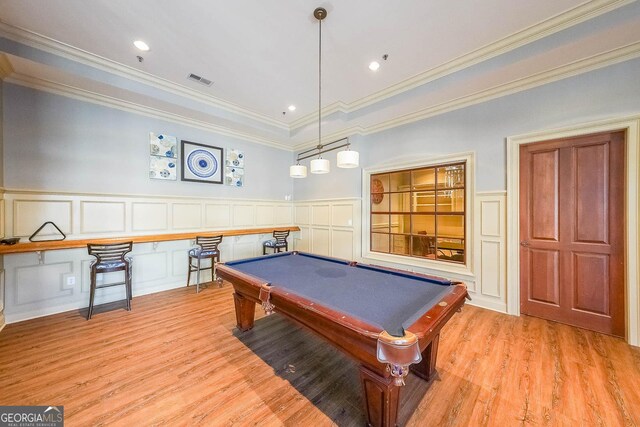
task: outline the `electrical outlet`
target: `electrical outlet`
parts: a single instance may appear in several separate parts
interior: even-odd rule
[[[76,281],[75,276],[70,276],[68,277],[67,278],[67,284],[68,286],[75,285]]]

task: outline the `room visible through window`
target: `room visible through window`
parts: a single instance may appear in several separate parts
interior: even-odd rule
[[[370,248],[372,252],[386,253],[458,263],[465,263],[465,162],[461,162],[370,175],[371,231]]]

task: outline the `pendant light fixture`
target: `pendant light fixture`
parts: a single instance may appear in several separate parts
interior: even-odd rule
[[[355,151],[351,151],[349,147],[347,147],[347,150],[341,151],[337,153],[337,166],[341,168],[355,168],[359,166],[359,153]]]
[[[314,10],[313,16],[317,19],[319,24],[318,63],[318,144],[315,148],[299,153],[297,157],[297,161],[295,165],[290,166],[290,176],[294,178],[303,178],[307,176],[307,169],[305,165],[300,165],[300,161],[312,157],[318,157],[310,161],[310,172],[313,174],[325,174],[330,172],[330,162],[322,157],[323,153],[346,147],[348,150],[337,152],[337,166],[341,168],[354,168],[359,166],[359,153],[355,151],[350,151],[350,144],[347,137],[326,144],[322,144],[321,114],[322,102],[322,21],[327,17],[327,11],[323,8],[319,7]],[[334,145],[345,140],[348,142],[335,146]]]
[[[321,146],[322,137],[321,128],[321,110],[322,90],[321,92],[322,84],[322,22],[327,15],[326,9],[319,7],[314,10],[314,16],[318,21],[319,25],[318,74],[318,145]],[[330,172],[330,164],[327,159],[323,159],[319,152],[318,158],[311,161],[311,173],[318,174],[324,174]]]
[[[290,166],[290,177],[297,178],[305,178],[307,175],[307,167],[303,165],[300,165],[299,162],[295,165]]]

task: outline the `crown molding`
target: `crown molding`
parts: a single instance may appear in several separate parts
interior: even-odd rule
[[[236,138],[255,143],[287,151],[292,151],[291,147],[283,143],[227,128],[162,110],[123,100],[63,84],[20,74],[14,73],[4,79],[6,82],[43,91],[94,104],[105,106],[116,109],[185,125],[222,135]]]
[[[289,126],[285,123],[262,114],[221,99],[195,90],[123,64],[105,58],[29,30],[11,25],[0,21],[0,36],[31,47],[117,75],[174,94],[260,122],[284,130],[289,130]]]
[[[339,112],[348,114],[446,76],[511,51],[558,32],[631,3],[636,0],[596,0],[590,1],[519,31],[497,41],[484,46],[431,69],[388,87],[380,91],[350,103],[340,101],[322,108],[322,114],[327,115]],[[312,123],[317,119],[318,113],[314,112],[306,115],[290,123],[291,132]]]
[[[640,57],[640,41],[631,44],[566,64],[561,66],[480,91],[466,96],[461,97],[408,114],[374,125],[366,127],[360,126],[354,126],[323,137],[323,142],[356,135],[368,135],[442,114],[459,109],[530,89],[591,71]],[[316,146],[318,141],[311,140],[293,147],[293,151],[298,151]]]
[[[515,49],[580,23],[634,2],[636,0],[592,0],[524,29],[504,38],[473,51],[370,95],[350,103],[340,101],[322,108],[321,114],[327,115],[339,112],[348,114],[430,82]],[[10,25],[0,21],[0,35],[14,41],[105,71],[217,108],[293,133],[300,128],[315,122],[319,113],[315,112],[306,115],[288,124],[281,121],[221,99],[214,97],[123,64],[96,55],[26,29]]]
[[[14,70],[10,62],[5,54],[0,53],[0,80],[3,80],[14,72]]]
[[[368,135],[425,119],[458,109],[474,105],[504,96],[519,92],[590,71],[640,57],[640,42],[629,45],[573,62],[542,72],[436,105],[371,126],[366,127],[358,125],[349,127],[324,136],[322,141],[327,142],[355,135]],[[212,132],[287,151],[298,151],[316,146],[317,140],[306,141],[293,147],[280,142],[237,131],[161,110],[58,83],[10,72],[12,68],[5,55],[0,55],[0,70],[11,73],[2,79],[7,82],[95,104],[169,121]]]

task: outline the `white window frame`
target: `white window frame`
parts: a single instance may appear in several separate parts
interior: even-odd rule
[[[440,156],[433,156],[414,158],[410,161],[380,164],[363,169],[362,182],[362,258],[363,262],[402,268],[423,273],[437,275],[446,275],[447,278],[467,281],[476,279],[473,272],[473,251],[474,245],[473,212],[475,193],[475,152],[465,152]],[[371,205],[370,178],[372,174],[387,173],[457,162],[465,162],[465,245],[466,251],[464,264],[454,263],[400,255],[375,252],[370,250],[371,230],[370,217],[371,211]]]

